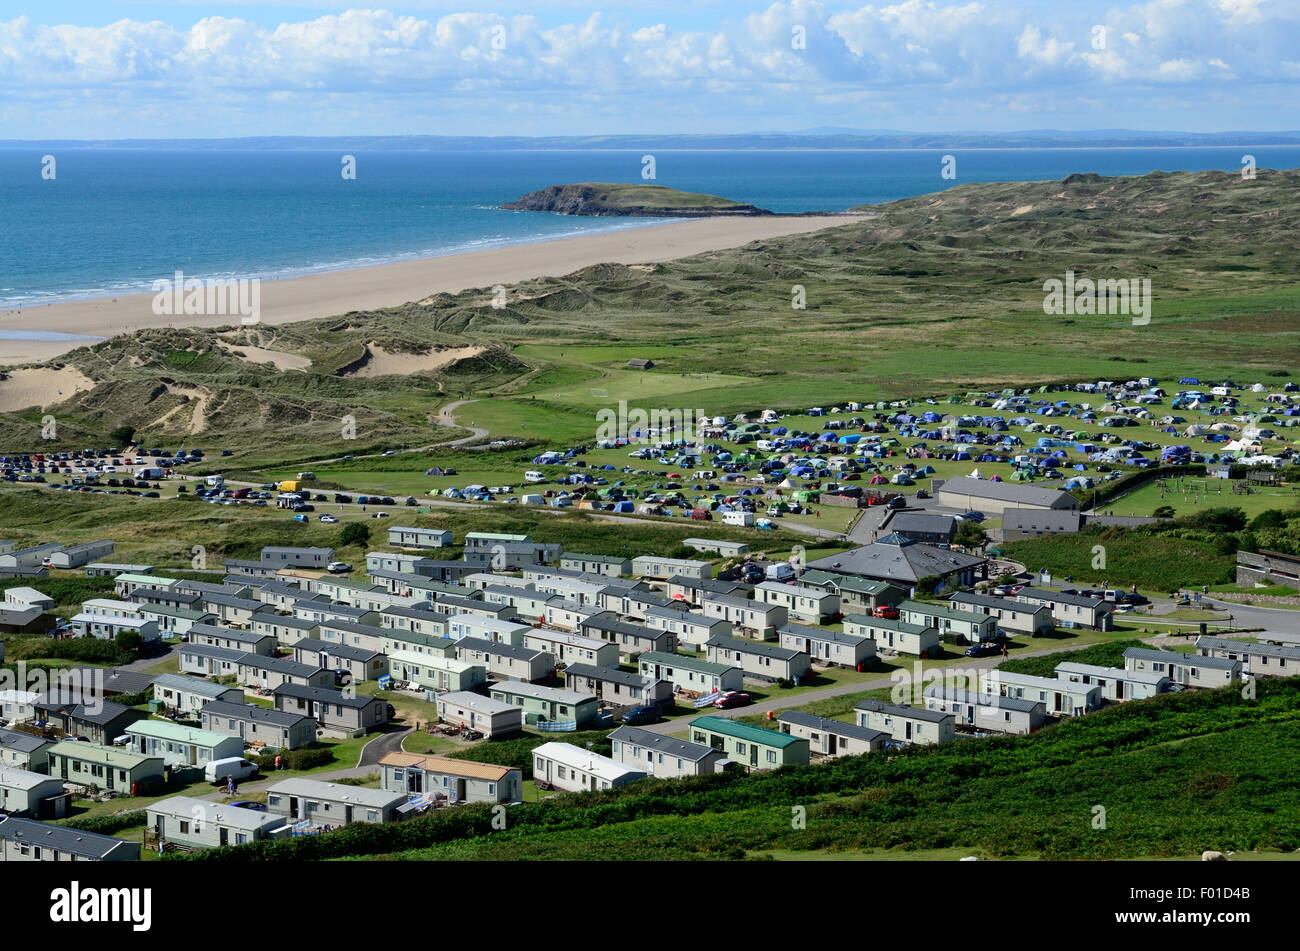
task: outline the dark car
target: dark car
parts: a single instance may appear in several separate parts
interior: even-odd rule
[[[964,656],[973,657],[993,656],[1001,653],[1001,645],[989,642],[985,642],[967,648]]]
[[[251,810],[264,812],[267,811],[267,804],[253,801],[237,801],[226,804],[235,807],[240,807]]]
[[[635,707],[621,715],[620,720],[624,725],[637,726],[658,723],[663,719],[660,709],[653,705],[644,705]]]
[[[1118,600],[1122,603],[1134,605],[1145,605],[1151,603],[1149,598],[1135,593],[1129,593],[1121,596]]]

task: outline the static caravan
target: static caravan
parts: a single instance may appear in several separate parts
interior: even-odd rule
[[[153,696],[164,704],[167,709],[182,717],[196,719],[205,705],[213,701],[223,701],[231,703],[244,703],[244,693],[241,687],[224,685],[178,674],[165,674],[157,676],[153,684]]]
[[[842,628],[845,633],[870,638],[875,643],[877,650],[923,657],[931,657],[937,655],[941,649],[941,634],[936,628],[912,624],[900,620],[892,620],[864,615],[846,615],[843,620]]]
[[[1055,625],[1050,607],[1043,605],[1036,605],[1010,599],[958,592],[949,597],[949,607],[955,610],[963,610],[986,614],[995,618],[998,630],[1010,633],[1043,634],[1050,633]]]
[[[48,765],[47,751],[54,741],[41,738],[27,733],[0,728],[0,767],[20,769],[43,773],[47,771]]]
[[[1129,648],[1124,653],[1126,670],[1147,672],[1168,676],[1172,682],[1184,685],[1211,689],[1228,685],[1241,678],[1242,661],[1192,655],[1141,648]]]
[[[140,844],[109,836],[29,819],[0,816],[0,862],[136,861],[140,859]]]
[[[533,777],[539,786],[573,792],[594,791],[620,787],[646,777],[645,771],[567,743],[546,742],[533,749]]]
[[[141,720],[126,727],[126,734],[129,738],[127,748],[140,755],[158,757],[171,766],[204,766],[211,761],[242,756],[245,742],[240,738],[160,720]]]
[[[876,646],[873,639],[862,635],[793,624],[785,624],[778,629],[779,645],[784,648],[803,652],[811,658],[812,663],[827,666],[835,666],[858,670],[864,670],[874,663],[876,656]]]
[[[908,600],[898,605],[901,621],[912,625],[937,629],[940,633],[960,635],[975,643],[993,639],[997,635],[998,619],[980,611],[957,608],[946,608],[940,605],[929,604]]]
[[[1042,701],[979,693],[937,684],[929,684],[924,691],[925,708],[929,710],[953,715],[955,722],[977,730],[1010,734],[1028,734],[1040,728],[1046,720],[1046,704]]]
[[[842,721],[829,719],[798,711],[790,711],[778,715],[779,727],[782,733],[807,740],[811,754],[828,758],[869,753],[881,748],[889,737],[886,733]]]
[[[187,849],[195,849],[230,846],[287,836],[291,830],[283,815],[183,796],[175,796],[150,804],[146,809],[148,827],[159,841],[172,843]]]
[[[525,647],[552,653],[557,663],[567,664],[582,663],[605,667],[617,667],[619,662],[619,650],[616,645],[602,640],[571,633],[532,627],[524,633],[523,643]]]
[[[985,694],[1039,702],[1043,703],[1047,715],[1061,717],[1082,715],[1101,707],[1102,691],[1100,686],[1009,672],[996,668],[980,681],[980,692]]]
[[[437,654],[392,651],[387,657],[389,675],[396,681],[412,682],[434,693],[453,691],[472,691],[487,681],[487,668],[482,665]]]
[[[697,560],[668,558],[650,555],[636,557],[632,561],[632,575],[646,580],[666,580],[676,575],[703,579],[712,577],[712,566],[710,562]]]
[[[706,644],[707,659],[715,663],[739,667],[745,675],[769,681],[787,680],[798,684],[811,669],[810,656],[802,651],[788,648],[775,644],[751,641],[728,637],[713,637]]]
[[[702,613],[681,610],[676,608],[652,606],[645,611],[644,619],[648,627],[673,633],[678,643],[690,645],[696,649],[703,649],[704,644],[712,637],[729,635],[733,632],[731,622],[719,618],[706,616]]]
[[[1300,646],[1250,642],[1237,639],[1202,636],[1196,640],[1196,652],[1198,656],[1242,662],[1242,674],[1253,676],[1289,677],[1300,674]]]
[[[645,677],[640,674],[611,667],[600,667],[584,664],[570,664],[563,672],[567,689],[593,695],[604,704],[615,707],[636,706],[653,704],[663,706],[672,705],[673,687],[669,681]]]
[[[451,546],[453,538],[452,532],[448,530],[423,527],[399,526],[393,526],[388,529],[388,544],[399,547],[422,548],[445,548]]]
[[[695,718],[690,723],[690,739],[695,743],[708,746],[720,752],[733,761],[752,770],[774,769],[784,765],[807,765],[810,761],[810,745],[807,739],[781,732],[748,725],[721,717],[709,715]]]
[[[522,646],[525,634],[532,629],[527,625],[517,621],[466,614],[448,616],[446,623],[446,636],[452,640],[460,640],[464,638],[472,638],[517,646]]]
[[[649,651],[673,653],[677,646],[676,635],[670,631],[662,631],[618,619],[613,613],[605,612],[587,619],[579,629],[578,633],[617,645],[620,663],[634,663],[639,654]]]
[[[705,695],[717,692],[743,689],[743,673],[740,668],[682,655],[657,652],[644,652],[638,658],[638,668],[643,677],[666,680],[671,683],[676,692],[698,695]]]
[[[630,574],[632,570],[632,563],[628,558],[617,556],[595,555],[566,552],[561,555],[559,566],[564,569],[614,577]]]
[[[406,794],[302,778],[292,778],[272,784],[267,790],[268,812],[273,815],[288,818],[292,824],[307,822],[316,827],[335,827],[355,822],[386,823],[401,819],[398,809],[407,799]]]
[[[521,708],[474,693],[466,692],[452,692],[437,696],[436,702],[437,710],[441,721],[464,729],[477,731],[487,737],[504,735],[520,731],[523,725],[523,712]]]
[[[238,737],[242,744],[261,744],[270,749],[294,750],[315,742],[317,735],[317,724],[314,718],[250,704],[215,701],[205,705],[199,717],[203,728],[212,732]]]
[[[19,768],[0,766],[0,813],[37,818],[61,818],[66,812],[67,800],[64,796],[63,782],[60,778]]]
[[[1103,700],[1121,702],[1137,699],[1146,699],[1166,691],[1171,681],[1167,675],[1144,671],[1130,671],[1118,668],[1069,662],[1062,662],[1055,667],[1057,678],[1068,682],[1101,688]]]
[[[378,729],[388,722],[388,703],[380,697],[347,694],[335,689],[287,683],[275,688],[273,702],[277,710],[311,717],[315,719],[320,730],[334,737],[356,737]]]
[[[384,755],[379,761],[382,771],[382,788],[389,791],[403,793],[417,803],[440,800],[449,804],[466,803],[518,803],[522,801],[522,771],[515,767],[468,761],[442,756],[413,754],[395,751]]]
[[[910,744],[933,744],[951,741],[955,736],[955,719],[952,714],[871,700],[865,700],[855,705],[854,711],[858,726],[875,730],[888,734],[894,742]]]
[[[722,619],[730,623],[733,632],[742,636],[763,640],[776,640],[777,630],[788,622],[788,609],[784,606],[732,595],[706,594],[701,599],[701,608],[705,617]]]
[[[785,607],[790,618],[814,624],[828,623],[837,618],[840,612],[839,597],[837,593],[776,581],[764,581],[755,586],[754,595],[756,600]]]
[[[335,671],[345,671],[352,684],[375,679],[387,671],[388,657],[380,651],[304,638],[294,644],[293,659],[299,663],[326,668]]]
[[[620,726],[609,734],[612,750],[610,758],[626,766],[643,770],[647,775],[658,778],[677,778],[686,776],[709,775],[736,766],[727,757],[726,753],[701,743],[694,743],[631,726]]]
[[[594,721],[599,711],[599,701],[596,696],[569,690],[537,685],[521,681],[499,681],[491,686],[489,692],[492,699],[522,709],[526,725],[546,724],[546,729],[562,731],[583,729]]]
[[[484,666],[492,674],[503,679],[534,681],[546,678],[554,671],[555,661],[552,654],[521,646],[515,646],[467,637],[455,642],[456,659]]]

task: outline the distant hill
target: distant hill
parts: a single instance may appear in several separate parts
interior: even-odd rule
[[[578,183],[552,186],[528,194],[500,206],[506,210],[526,210],[585,216],[685,217],[741,216],[760,216],[773,215],[770,211],[716,196],[675,190],[662,186],[608,183]]]
[[[470,151],[509,149],[537,150],[570,149],[595,150],[716,149],[736,150],[769,149],[930,149],[995,148],[1001,149],[1262,146],[1300,145],[1300,131],[1227,130],[1205,133],[1179,131],[1105,130],[1026,130],[996,133],[962,131],[942,132],[916,132],[822,128],[790,132],[766,131],[744,133],[644,134],[529,136],[271,136],[199,139],[0,140],[0,147],[190,150],[335,150],[342,149]]]

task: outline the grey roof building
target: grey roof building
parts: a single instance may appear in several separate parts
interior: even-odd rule
[[[922,579],[930,576],[953,580],[962,585],[972,584],[978,571],[980,577],[985,577],[987,564],[985,559],[917,542],[898,533],[891,533],[871,544],[810,562],[807,568],[844,575],[853,575],[893,583],[909,589]]]
[[[66,861],[70,857],[84,861],[133,861],[140,859],[140,844],[108,836],[38,821],[13,817],[0,817],[0,860]]]

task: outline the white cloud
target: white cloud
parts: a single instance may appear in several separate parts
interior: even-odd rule
[[[487,12],[452,12],[439,16],[400,15],[384,10],[354,10],[286,21],[270,29],[237,17],[204,17],[188,24],[122,20],[100,27],[39,25],[26,16],[0,23],[0,79],[6,90],[5,116],[20,117],[78,99],[151,116],[201,104],[257,115],[255,102],[294,102],[328,93],[333,109],[365,115],[376,109],[460,109],[542,116],[644,115],[652,107],[669,126],[676,109],[709,110],[694,97],[716,96],[715,112],[763,115],[776,107],[798,116],[801,101],[846,106],[869,98],[874,108],[907,111],[908,104],[943,89],[956,113],[996,99],[1005,108],[1040,114],[1123,95],[1119,85],[1186,86],[1185,98],[1193,98],[1198,85],[1295,83],[1294,49],[1300,48],[1300,4],[1242,0],[1118,0],[1101,21],[1108,39],[1105,50],[1091,45],[1096,18],[1028,0],[969,2],[914,0],[831,11],[821,0],[789,0],[707,27],[675,29],[673,7],[646,18],[643,6],[619,4],[613,17],[572,9],[573,19],[545,28],[534,15],[506,17]],[[806,39],[802,50],[790,43],[796,27]]]

